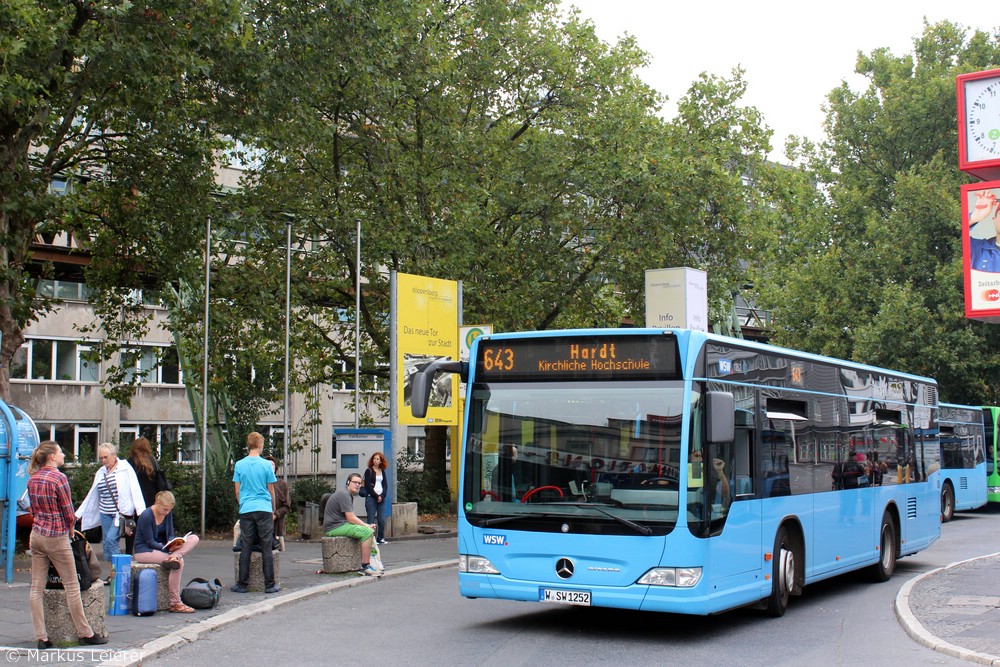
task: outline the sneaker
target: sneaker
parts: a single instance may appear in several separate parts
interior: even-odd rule
[[[164,570],[169,571],[176,570],[180,568],[180,562],[176,560],[166,560],[161,563],[161,566]]]
[[[49,640],[37,640],[37,650],[45,650],[53,648],[53,643]]]
[[[108,637],[106,636],[99,635],[95,633],[92,636],[79,639],[80,644],[91,645],[102,645],[108,643]]]
[[[377,571],[372,567],[368,564],[369,565],[364,565],[358,570],[358,574],[365,576],[371,576],[375,575]]]
[[[383,538],[384,539],[378,540],[378,544],[382,545],[383,544],[387,544],[387,540]]]
[[[267,594],[271,594],[280,592],[282,590],[281,587],[275,584],[266,588],[264,592]]]
[[[235,593],[248,593],[248,587],[237,584],[231,586],[230,590]]]

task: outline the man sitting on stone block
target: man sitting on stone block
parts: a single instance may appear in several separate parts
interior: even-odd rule
[[[358,518],[354,510],[353,499],[358,493],[362,484],[361,474],[351,473],[348,477],[345,488],[337,490],[329,499],[325,507],[323,530],[327,537],[345,536],[361,541],[362,565],[358,573],[362,575],[371,576],[381,574],[370,565],[372,539],[376,528],[375,524],[367,524]]]

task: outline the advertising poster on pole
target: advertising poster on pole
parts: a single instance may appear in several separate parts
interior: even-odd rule
[[[1000,180],[961,186],[965,312],[967,318],[996,323],[1000,323],[1000,227]]]
[[[458,423],[456,391],[458,380],[456,375],[447,373],[438,374],[431,393],[427,416],[422,419],[414,418],[410,409],[411,380],[414,373],[428,363],[441,358],[455,360],[459,359],[458,318],[458,282],[401,273],[397,273],[397,368],[401,369],[397,394],[399,402],[397,415],[399,424],[422,425],[453,425]]]

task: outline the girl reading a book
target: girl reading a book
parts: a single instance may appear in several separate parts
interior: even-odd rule
[[[197,536],[189,533],[183,537],[175,537],[172,515],[176,500],[170,491],[159,491],[155,497],[155,502],[140,515],[137,524],[133,559],[138,563],[159,564],[165,569],[169,570],[168,585],[171,605],[168,611],[176,613],[192,613],[196,610],[182,603],[180,593],[184,556],[196,547],[199,541]]]

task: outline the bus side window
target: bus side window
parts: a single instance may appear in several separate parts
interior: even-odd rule
[[[752,472],[752,443],[753,431],[749,428],[738,426],[735,431],[734,450],[733,490],[734,498],[738,499],[742,496],[751,498],[754,494]]]

